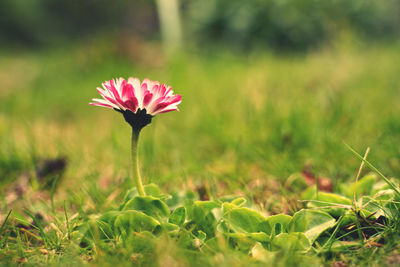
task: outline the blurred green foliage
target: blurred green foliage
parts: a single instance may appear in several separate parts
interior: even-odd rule
[[[245,46],[250,46],[254,44],[269,45],[276,48],[302,49],[314,47],[335,37],[343,31],[351,31],[369,39],[380,37],[391,36],[400,34],[400,0],[392,0],[379,1],[373,0],[331,0],[327,1],[309,0],[253,0],[249,1],[235,0],[208,0],[206,1],[192,1],[190,18],[194,21],[194,28],[200,38],[210,41],[228,41]]]
[[[111,31],[123,25],[129,26],[133,23],[139,24],[143,23],[137,20],[143,20],[144,16],[150,17],[144,23],[155,24],[149,20],[154,19],[154,14],[143,12],[151,10],[152,3],[145,1],[138,1],[116,0],[112,1],[104,0],[87,0],[83,1],[77,0],[37,0],[33,1],[17,0],[2,0],[0,3],[0,36],[3,43],[23,43],[26,45],[38,45],[50,43],[57,41],[70,41],[71,38],[79,38],[105,31]],[[142,16],[137,15],[142,12]]]
[[[386,0],[382,1],[370,0],[331,0],[327,1],[307,0],[207,0],[203,1],[181,0],[181,8],[186,39],[208,44],[219,42],[227,42],[243,47],[252,47],[256,45],[266,45],[281,49],[305,49],[314,47],[334,39],[344,31],[351,31],[369,40],[385,37],[392,37],[400,34],[400,0]],[[110,1],[104,0],[38,0],[34,1],[16,0],[1,0],[0,5],[0,36],[3,43],[41,44],[55,41],[67,41],[106,31],[114,33],[127,32],[145,37],[159,37],[159,28],[155,1],[137,0],[133,1],[123,0]]]

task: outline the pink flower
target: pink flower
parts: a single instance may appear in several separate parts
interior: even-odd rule
[[[151,122],[151,118],[158,114],[176,110],[178,110],[178,106],[181,102],[181,95],[174,95],[171,87],[164,84],[159,84],[159,82],[146,79],[145,78],[141,84],[140,79],[131,77],[127,81],[124,78],[114,79],[107,81],[102,84],[103,89],[98,86],[97,90],[104,99],[92,99],[91,105],[101,106],[114,109],[122,113],[125,119],[132,127],[140,129]]]

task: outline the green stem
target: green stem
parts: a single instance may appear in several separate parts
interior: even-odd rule
[[[146,195],[144,189],[141,178],[139,167],[139,152],[138,147],[140,130],[136,129],[133,129],[132,131],[131,146],[132,160],[133,172],[133,176],[136,184],[137,190],[140,196],[144,196]]]

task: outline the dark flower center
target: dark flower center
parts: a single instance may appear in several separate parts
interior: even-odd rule
[[[147,115],[146,109],[138,109],[135,114],[130,110],[125,110],[114,109],[117,111],[123,114],[125,121],[130,124],[133,129],[139,131],[144,127],[149,124],[150,124],[153,117],[152,115],[148,114]]]

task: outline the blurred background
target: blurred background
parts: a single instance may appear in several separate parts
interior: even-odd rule
[[[330,178],[334,187],[340,179],[354,179],[359,163],[341,142],[346,142],[362,153],[371,145],[370,159],[389,176],[399,176],[400,166],[400,104],[400,0],[329,0],[201,0],[85,0],[1,0],[0,9],[0,185],[8,189],[10,183],[20,187],[25,178],[40,188],[58,179],[57,185],[73,196],[91,197],[95,203],[106,203],[109,191],[129,185],[129,128],[117,112],[87,105],[91,98],[98,97],[95,88],[108,78],[133,76],[165,82],[184,97],[180,112],[159,115],[144,131],[141,147],[143,171],[146,182],[155,182],[167,189],[173,188],[203,186],[214,194],[230,193],[240,190],[251,195],[255,187],[266,187],[260,190],[269,196],[294,173],[311,173]]]
[[[104,0],[89,0],[84,2],[76,0],[39,0],[35,1],[13,0],[4,0],[0,5],[2,11],[0,31],[2,44],[34,48],[42,48],[49,45],[59,45],[106,34],[114,38],[122,38],[115,41],[122,44],[125,38],[132,39],[161,41],[163,35],[165,41],[173,42],[177,45],[183,45],[187,48],[195,44],[203,46],[213,46],[217,45],[250,49],[261,46],[281,50],[304,50],[315,49],[330,42],[349,31],[368,42],[384,38],[391,38],[399,35],[400,11],[400,2],[396,0],[375,1],[371,0],[356,0],[352,1],[340,0],[325,1],[307,0],[253,0],[249,1],[231,0],[208,0],[204,1],[184,0],[117,0],[112,2]]]

